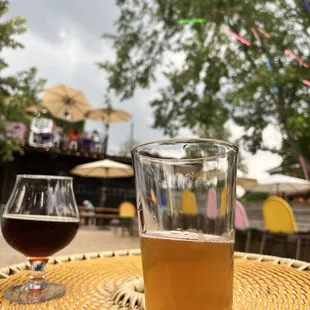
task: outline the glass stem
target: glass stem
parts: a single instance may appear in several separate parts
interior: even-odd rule
[[[45,284],[46,284],[45,273],[45,268],[48,261],[48,259],[42,258],[31,258],[29,259],[31,270],[30,279],[27,285],[30,290],[38,290],[43,289]]]

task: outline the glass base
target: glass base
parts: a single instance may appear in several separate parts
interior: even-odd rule
[[[30,289],[28,284],[15,286],[8,288],[4,293],[4,298],[14,301],[24,303],[38,303],[48,301],[54,299],[59,298],[65,294],[66,290],[65,286],[60,284],[50,283],[45,283],[42,289]]]

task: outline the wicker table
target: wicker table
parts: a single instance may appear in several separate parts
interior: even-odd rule
[[[47,269],[47,276],[48,280],[66,285],[67,289],[66,295],[59,299],[39,304],[23,305],[0,298],[0,310],[23,309],[47,309],[51,310],[64,309],[144,309],[143,283],[141,276],[141,262],[139,249],[130,251],[102,252],[52,258]],[[265,309],[269,310],[276,309],[288,309],[309,310],[310,264],[303,262],[253,254],[235,253],[234,305],[234,309],[246,310]],[[22,264],[0,269],[0,292],[2,296],[5,289],[9,286],[21,283],[27,280],[29,273],[27,264]]]

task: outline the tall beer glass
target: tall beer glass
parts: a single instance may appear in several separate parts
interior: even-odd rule
[[[238,148],[231,144],[222,141],[202,139],[192,139],[190,140],[171,140],[145,144],[134,149],[132,153],[134,163],[143,269],[146,303],[147,310],[232,310],[233,270],[235,193],[236,189],[236,173]]]

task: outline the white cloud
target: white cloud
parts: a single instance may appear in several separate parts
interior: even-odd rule
[[[66,39],[68,37],[68,33],[65,29],[61,28],[58,33],[58,36],[62,39]]]

